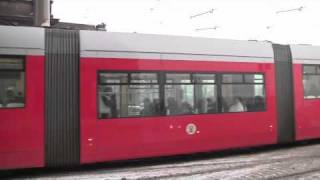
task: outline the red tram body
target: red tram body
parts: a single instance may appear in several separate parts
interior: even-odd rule
[[[272,44],[268,42],[242,41],[170,36],[50,29],[0,26],[0,76],[0,110],[0,170],[39,167],[51,167],[111,161],[195,153],[290,142],[320,137],[320,123],[317,116],[317,110],[320,105],[320,101],[314,92],[314,84],[317,80],[318,67],[320,56],[319,47],[297,45],[287,46]],[[187,113],[171,114],[168,98],[175,98],[181,108],[186,101],[192,110]],[[240,95],[244,100],[243,111],[231,111],[229,105]],[[157,112],[154,108],[151,115],[142,115],[147,98],[153,100],[150,106],[160,108]],[[114,98],[114,109],[102,107],[101,103],[105,103],[103,96]],[[263,97],[263,108],[258,110],[254,107],[257,97]],[[13,88],[18,102],[10,103],[9,93]],[[208,108],[210,99],[214,100],[215,112],[209,113]]]
[[[303,65],[315,65],[319,64],[320,55],[319,51],[319,47],[313,46],[307,46],[291,45],[292,53],[293,57],[294,87],[295,96],[294,97],[295,104],[296,132],[296,140],[302,140],[318,138],[320,137],[320,128],[319,109],[320,105],[319,96],[315,97],[308,98],[304,98],[304,80],[307,79],[303,77]],[[314,76],[313,74],[309,76]]]

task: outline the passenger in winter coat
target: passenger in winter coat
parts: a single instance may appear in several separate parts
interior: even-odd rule
[[[246,111],[246,108],[242,102],[241,98],[240,97],[236,97],[234,100],[234,103],[230,106],[229,111],[230,112],[242,112]]]

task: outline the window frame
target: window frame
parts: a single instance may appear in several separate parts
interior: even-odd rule
[[[218,92],[218,88],[217,81],[217,74],[219,73],[211,72],[206,72],[208,71],[200,72],[196,72],[178,71],[160,71],[161,75],[162,73],[164,77],[164,94],[165,92],[165,86],[168,85],[193,85],[193,105],[195,105],[196,94],[195,93],[195,86],[198,85],[215,85],[216,91]],[[190,83],[166,83],[166,74],[189,74],[190,76]],[[214,83],[200,83],[196,82],[194,78],[194,74],[210,74],[214,75]],[[195,113],[181,114],[167,115],[164,108],[163,112],[165,117],[175,116],[194,115],[202,115],[213,114],[217,114],[221,112],[217,111],[216,113]],[[216,99],[218,103],[218,93]],[[165,105],[165,101],[166,101],[164,98],[163,102]],[[165,93],[164,96],[165,98]]]
[[[216,114],[239,113],[252,113],[267,112],[267,101],[266,80],[266,76],[265,72],[234,72],[236,71],[231,72],[225,71],[227,72],[203,71],[172,71],[150,70],[131,70],[133,71],[127,70],[97,70],[96,97],[96,102],[97,106],[96,111],[97,119],[100,120],[125,119],[132,118],[139,118],[162,117],[168,117],[196,115],[212,115]],[[102,85],[133,85],[131,84],[138,85],[151,84],[158,85],[159,87],[160,111],[160,115],[140,116],[121,117],[113,118],[100,118],[99,115],[100,114],[99,109],[99,86]],[[217,106],[218,110],[214,113],[208,113],[186,114],[166,115],[165,102],[165,85],[193,85],[195,90],[195,85],[215,85],[216,93]],[[232,112],[223,112],[222,109],[222,84],[251,85],[263,85],[264,97],[264,107],[262,110],[256,111]],[[128,83],[104,83],[100,84],[100,73],[128,73]],[[130,83],[131,78],[130,73],[157,73],[158,83]],[[166,74],[190,74],[190,83],[166,83]],[[238,74],[242,75],[242,83],[222,83],[222,76],[225,74]],[[199,83],[194,80],[194,74],[214,74],[214,83]],[[254,74],[262,75],[263,79],[263,83],[253,83],[245,82],[245,75],[249,75],[251,74],[256,75]],[[195,102],[195,92],[193,98]]]
[[[303,93],[303,99],[308,101],[309,100],[320,100],[320,97],[308,98],[305,97],[305,93],[304,82],[303,82],[305,75],[310,76],[319,76],[319,78],[320,78],[320,64],[302,64],[302,68],[301,69],[302,73],[302,77]],[[305,67],[308,66],[310,67],[311,66],[315,67],[315,68],[315,69],[316,73],[304,73],[304,67]],[[320,87],[320,83],[319,81],[319,85]],[[316,68],[317,67],[319,67],[319,68]]]
[[[109,85],[113,86],[117,85],[121,86],[122,85],[127,85],[128,87],[131,85],[158,85],[159,87],[159,100],[161,96],[160,87],[161,78],[160,73],[159,71],[127,71],[107,70],[98,70],[97,72],[97,76],[96,91],[97,89],[96,98],[96,104],[97,108],[96,109],[97,119],[102,120],[120,119],[135,118],[157,117],[161,117],[162,115],[162,109],[159,110],[161,110],[160,115],[156,115],[138,116],[118,117],[114,118],[103,118],[99,117],[100,111],[99,112],[100,107],[99,102],[99,86],[105,86]],[[127,83],[100,83],[100,73],[113,73],[126,74],[128,75],[128,79]],[[131,74],[134,73],[153,73],[157,75],[157,79],[158,83],[131,83]]]
[[[222,86],[225,85],[233,85],[231,84],[238,85],[263,85],[263,89],[264,95],[263,100],[264,98],[264,108],[258,111],[249,111],[249,110],[242,112],[222,112],[222,106],[220,110],[219,108],[219,113],[242,113],[259,112],[263,112],[267,111],[267,99],[266,82],[265,77],[266,77],[264,72],[234,72],[230,73],[221,73],[221,81],[220,90],[222,91]],[[224,83],[223,80],[223,75],[225,75],[226,74],[238,74],[242,75],[242,81],[241,83],[237,82],[233,83]],[[261,83],[249,83],[245,81],[245,75],[250,75],[250,74],[254,75],[259,74],[257,75],[262,75],[263,79],[263,82]],[[220,97],[222,102],[223,97],[221,91]],[[222,105],[220,101],[221,107]]]
[[[26,61],[27,59],[25,55],[0,55],[0,59],[3,58],[17,58],[21,60],[22,62],[22,69],[1,69],[0,67],[0,71],[3,72],[23,72],[24,74],[24,80],[23,84],[24,90],[24,106],[22,107],[0,107],[0,110],[8,110],[13,109],[11,110],[18,109],[25,109],[27,106],[27,91],[26,86],[27,82],[26,75]]]

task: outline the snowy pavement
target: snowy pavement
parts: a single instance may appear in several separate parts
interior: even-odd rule
[[[270,147],[246,150],[240,150],[223,153],[213,153],[190,156],[184,156],[172,158],[146,160],[146,162],[136,161],[132,161],[128,163],[111,163],[87,166],[69,170],[33,170],[12,172],[9,177],[15,179],[71,179],[89,180],[94,179],[100,180],[149,179],[202,179],[206,180],[219,179],[244,179],[248,180],[253,179],[320,179],[320,142],[319,141],[301,145],[297,145],[282,147]]]

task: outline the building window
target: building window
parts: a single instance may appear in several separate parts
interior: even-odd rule
[[[261,111],[265,109],[265,99],[264,80],[264,76],[261,74],[223,74],[222,77],[221,87],[222,97],[222,112],[236,112],[257,111]]]
[[[303,78],[304,94],[304,98],[307,99],[311,99],[320,98],[320,65],[304,65],[303,68]]]
[[[158,84],[158,73],[107,73],[101,72],[103,73],[99,73],[98,99],[99,107],[99,117],[104,119],[109,118],[130,117],[153,116],[160,115],[159,85]]]
[[[11,57],[7,56],[9,57],[0,57],[0,108],[20,108],[25,106],[25,76],[24,63],[24,59],[19,57]]]

